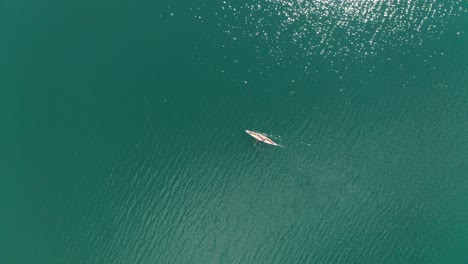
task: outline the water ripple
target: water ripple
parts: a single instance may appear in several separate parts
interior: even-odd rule
[[[239,1],[223,0],[220,6],[204,5],[205,7],[210,6],[210,11],[205,10],[208,22],[217,24],[220,30],[232,38],[233,42],[248,43],[254,47],[259,58],[268,60],[273,59],[279,65],[285,65],[305,58],[324,57],[332,61],[347,58],[359,60],[365,57],[374,56],[388,52],[388,47],[398,48],[404,46],[407,51],[413,46],[420,45],[424,40],[440,38],[444,32],[446,25],[465,12],[462,6],[462,0],[443,1],[431,0],[415,0],[411,1],[391,0],[347,0],[339,1],[331,0],[313,1],[301,0],[297,1],[287,0]],[[301,64],[303,69],[307,70],[311,66],[310,61]],[[205,9],[202,7],[193,12],[201,12]],[[267,62],[266,66],[273,66]]]

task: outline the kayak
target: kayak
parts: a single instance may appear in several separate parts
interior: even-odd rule
[[[253,137],[257,140],[265,143],[268,144],[275,146],[284,147],[276,143],[272,140],[268,138],[265,134],[252,131],[248,130],[245,130],[246,133]]]

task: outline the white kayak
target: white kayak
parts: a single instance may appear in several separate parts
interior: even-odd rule
[[[265,134],[252,131],[246,130],[245,131],[246,133],[253,137],[257,140],[271,145],[282,147],[285,147],[276,143],[272,140],[268,138]]]

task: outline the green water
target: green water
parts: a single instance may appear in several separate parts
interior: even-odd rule
[[[379,0],[309,1],[263,0],[233,1],[38,1],[18,0],[0,2],[0,206],[0,263],[434,263],[468,263],[468,139],[468,81],[467,2],[462,0],[388,1]],[[282,149],[255,143],[243,130],[261,131],[288,148]]]

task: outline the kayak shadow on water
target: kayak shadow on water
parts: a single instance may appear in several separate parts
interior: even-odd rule
[[[283,143],[284,140],[279,136],[267,135],[271,138],[278,142],[278,146],[273,146],[259,141],[253,143],[257,149],[262,150],[279,148],[283,149],[292,148],[296,150],[313,148],[318,142],[312,143],[307,142],[299,140],[288,140],[288,142],[287,143]]]
[[[254,149],[262,152],[267,151],[274,151],[279,149],[283,149],[285,147],[281,147],[270,145],[266,143],[260,141],[250,140],[252,139],[247,139],[244,143],[243,145],[248,149]]]
[[[251,141],[247,143],[252,146],[256,149],[260,151],[265,151],[272,150],[272,151],[280,149],[285,149],[288,147],[281,145],[276,145],[278,146],[272,145],[270,145],[266,143],[259,141]]]

